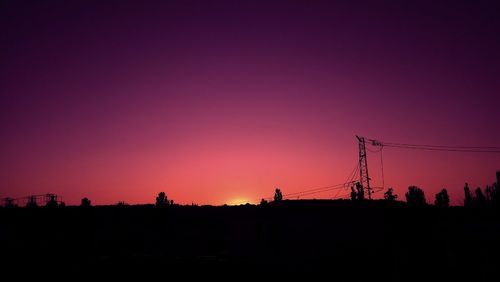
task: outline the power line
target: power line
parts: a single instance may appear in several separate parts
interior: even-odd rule
[[[372,146],[380,147],[380,152],[383,147],[388,147],[405,149],[420,150],[439,151],[460,152],[483,153],[500,153],[500,146],[458,146],[440,145],[418,144],[401,143],[389,142],[383,142],[373,139],[367,139]],[[370,150],[372,152],[376,152],[371,150]]]
[[[385,142],[381,142],[384,146],[391,145],[402,146],[421,147],[426,147],[443,148],[462,149],[496,149],[500,150],[500,146],[454,146],[438,145],[418,144],[398,143]]]
[[[328,190],[332,188],[340,186],[346,184],[344,183],[340,184],[339,184],[327,186],[315,188],[307,190],[285,194],[283,195],[284,197],[297,195],[298,194],[302,194],[302,193],[315,191],[322,190]]]
[[[388,147],[404,149],[420,150],[435,151],[440,151],[457,152],[478,153],[500,153],[500,149],[496,150],[492,149],[468,149],[454,148],[434,147],[416,146],[404,145],[406,146],[400,145],[390,145],[386,143],[382,143],[384,147]]]
[[[346,192],[348,193],[341,194],[339,197],[338,195],[331,198],[332,199],[341,199],[350,195],[350,192]]]
[[[351,173],[346,180],[344,184],[345,186],[343,187],[348,188],[347,185],[347,184],[351,184],[351,186],[354,182],[354,179],[356,175],[359,170],[359,162],[357,162],[355,168],[353,169]],[[338,190],[336,194],[332,197],[336,199],[341,191],[342,190]]]
[[[293,196],[303,196],[315,194],[326,192],[334,190],[338,190],[341,191],[340,189],[346,188],[344,186],[344,184],[341,185],[343,186],[332,188],[326,189],[324,190],[310,192],[302,193]],[[288,195],[287,197],[289,197]]]

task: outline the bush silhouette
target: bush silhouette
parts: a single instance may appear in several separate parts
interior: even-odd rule
[[[388,188],[388,189],[384,194],[384,199],[388,201],[392,201],[396,200],[398,196],[393,192],[393,188]]]
[[[420,188],[416,186],[410,186],[409,188],[408,186],[408,191],[405,195],[407,203],[411,205],[417,206],[426,205],[426,201],[424,191]]]
[[[84,197],[81,201],[81,206],[84,207],[90,207],[91,205],[91,200],[89,200],[89,199],[85,197],[85,199]]]

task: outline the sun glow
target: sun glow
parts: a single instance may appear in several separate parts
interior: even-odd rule
[[[239,205],[243,205],[249,203],[250,203],[250,201],[246,199],[242,198],[236,198],[234,199],[233,199],[227,202],[227,205],[234,205],[232,206]]]

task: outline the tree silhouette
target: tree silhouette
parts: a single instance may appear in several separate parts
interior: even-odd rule
[[[416,186],[410,186],[408,187],[408,191],[409,192],[405,193],[406,200],[408,204],[416,206],[425,205],[426,201],[424,191],[420,188]]]
[[[491,204],[496,207],[500,207],[500,183],[498,182],[493,184],[491,190],[492,188],[491,199]]]
[[[85,197],[85,199],[84,197],[81,201],[81,207],[90,207],[91,205],[91,200],[89,200],[89,199]]]
[[[490,186],[491,185],[486,185],[485,190],[485,197],[487,202],[489,203],[493,202],[493,198],[495,197],[494,193],[495,195],[494,185]]]
[[[484,207],[485,203],[486,203],[486,199],[480,187],[476,187],[478,188],[475,191],[476,196],[475,199],[475,205],[478,207]]]
[[[351,186],[351,192],[350,194],[351,200],[355,201],[357,198],[357,192],[355,190],[354,186]]]
[[[38,207],[38,205],[36,201],[36,197],[34,196],[30,196],[26,205],[27,208],[34,208]]]
[[[156,206],[159,207],[163,207],[168,205],[169,203],[168,199],[165,193],[166,192],[160,192],[156,198]]]
[[[388,189],[384,194],[384,199],[388,201],[392,201],[396,200],[398,196],[393,192],[393,188],[388,188]]]
[[[497,171],[496,175],[497,179],[497,183],[493,183],[491,190],[492,190],[491,197],[491,205],[497,208],[500,208],[500,171]]]
[[[275,189],[274,201],[280,201],[284,198],[283,197],[281,190],[278,188]]]
[[[464,190],[465,199],[464,200],[464,206],[467,207],[471,207],[473,203],[473,199],[469,188],[468,183],[465,183]]]
[[[435,206],[444,208],[449,207],[449,197],[446,189],[444,187],[440,192],[435,195]]]
[[[500,193],[497,183],[493,183],[492,185],[487,185],[485,189],[485,193],[486,203],[490,206],[494,207],[498,206]]]
[[[357,196],[357,200],[364,200],[364,190],[362,185],[360,184],[362,183],[357,182],[356,184]]]
[[[57,198],[57,196],[53,194],[47,194],[46,197],[49,198],[49,199],[46,204],[46,208],[47,207],[51,208],[58,207]]]
[[[262,198],[260,202],[260,206],[261,204],[263,206],[268,204],[268,201],[266,199]]]
[[[496,184],[497,192],[499,188],[500,190],[500,170],[496,172],[496,178],[497,182],[496,180]]]
[[[17,206],[14,201],[16,201],[12,198],[7,197],[7,198],[4,199],[4,207],[8,208],[12,208],[17,207]]]

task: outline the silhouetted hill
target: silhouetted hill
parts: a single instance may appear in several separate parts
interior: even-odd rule
[[[369,279],[383,279],[387,281],[419,281],[430,278],[448,280],[469,278],[475,282],[497,277],[500,249],[500,221],[497,213],[491,210],[467,210],[462,207],[438,208],[433,206],[411,207],[402,202],[326,200],[290,201],[286,200],[261,206],[248,205],[236,206],[171,206],[159,208],[152,205],[134,206],[111,206],[48,208],[0,208],[0,236],[2,265],[13,272],[28,269],[33,273],[44,273],[48,268],[67,275],[91,276],[99,272],[115,276],[180,276],[187,278],[196,276],[236,278],[240,275],[246,278],[278,277],[282,279],[292,277],[318,278],[324,275],[338,281],[365,281]]]

